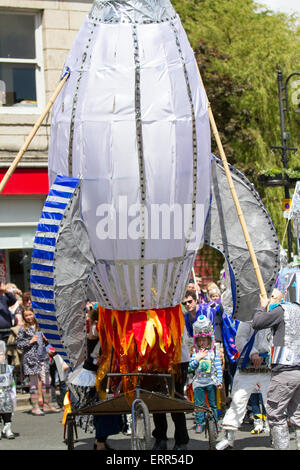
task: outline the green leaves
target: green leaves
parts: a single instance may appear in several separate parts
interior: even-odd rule
[[[255,185],[263,198],[279,235],[282,231],[281,194],[284,198],[283,188],[269,188],[259,182],[258,175],[267,169],[283,170],[280,151],[272,151],[270,146],[280,146],[281,142],[277,72],[277,66],[281,65],[284,81],[291,72],[300,71],[300,27],[296,19],[283,14],[276,14],[262,7],[252,0],[172,0],[173,4],[180,17],[196,55],[200,70],[220,135],[228,160],[247,175]],[[297,105],[293,104],[291,92],[296,91],[295,83],[291,79],[289,96],[290,110],[289,118],[286,117],[286,129],[290,134],[289,147],[300,147],[300,115],[293,112]],[[293,171],[299,162],[299,153],[289,152],[289,172]],[[212,142],[213,153],[218,154],[214,140]]]

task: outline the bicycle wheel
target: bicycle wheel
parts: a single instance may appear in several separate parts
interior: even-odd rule
[[[217,429],[214,417],[209,413],[207,413],[206,424],[205,429],[206,427],[206,433],[208,433],[209,449],[212,450],[216,450],[217,434]]]
[[[73,419],[74,418],[71,417],[67,418],[67,444],[68,450],[74,450],[74,428]]]
[[[149,411],[146,405],[143,401],[138,399],[133,403],[132,424],[132,450],[151,450],[151,435],[150,418]]]

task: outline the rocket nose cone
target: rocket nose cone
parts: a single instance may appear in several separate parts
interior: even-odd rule
[[[94,0],[94,2],[90,14],[93,20],[111,23],[121,22],[138,23],[148,23],[164,21],[175,17],[176,13],[170,1],[171,0]]]

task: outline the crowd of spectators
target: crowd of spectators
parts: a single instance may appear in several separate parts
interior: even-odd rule
[[[16,387],[16,391],[25,394],[29,392],[31,401],[33,414],[43,415],[46,412],[56,412],[63,407],[63,398],[66,388],[64,381],[60,380],[56,359],[55,361],[56,351],[48,343],[39,328],[32,309],[31,293],[29,291],[23,292],[13,283],[2,283],[0,285],[0,339],[5,343],[7,364],[13,367],[14,380]],[[33,321],[29,323],[28,318]]]
[[[298,417],[299,399],[295,400],[299,385],[299,367],[293,363],[284,368],[284,373],[292,373],[294,394],[286,392],[286,401],[280,417],[281,421],[279,426],[267,392],[271,377],[271,362],[272,332],[270,328],[278,316],[278,324],[288,326],[282,312],[288,308],[297,317],[299,304],[285,302],[281,292],[274,290],[274,299],[261,299],[261,310],[256,312],[254,325],[234,320],[230,312],[226,312],[222,304],[222,288],[220,282],[210,282],[204,287],[201,277],[195,277],[189,282],[182,306],[185,327],[180,372],[175,379],[175,393],[192,401],[199,407],[209,406],[214,414],[217,434],[223,429],[226,435],[217,445],[218,451],[234,446],[235,433],[252,412],[253,434],[270,433],[267,417],[272,416],[275,446],[288,445],[288,433],[286,425],[286,411],[291,414],[291,419],[295,421],[297,436],[300,445],[300,428]],[[21,292],[15,284],[0,283],[0,342],[2,353],[0,364],[1,371],[9,378],[14,369],[14,380],[10,385],[23,392],[30,392],[32,414],[38,416],[61,411],[67,389],[68,367],[42,334],[33,312],[30,292]],[[99,450],[108,449],[107,438],[126,429],[127,434],[131,433],[130,421],[124,417],[107,417],[94,418],[95,443],[94,448]],[[88,365],[88,370],[97,370],[97,358],[92,353],[98,350],[98,357],[101,352],[97,329],[98,310],[96,302],[86,302],[86,325],[89,356],[84,367]],[[171,413],[175,428],[174,435],[175,442],[174,450],[186,450],[190,437],[187,429],[185,413]],[[154,428],[152,434],[155,439],[153,450],[167,450],[167,421],[165,413],[157,413],[154,417]],[[0,410],[5,427],[6,438],[15,438],[11,428],[11,405],[6,401],[6,411]],[[194,433],[201,434],[204,430],[205,411],[198,410],[195,414]],[[276,307],[277,316],[265,314],[265,308]],[[277,380],[272,382],[273,394],[277,396]]]

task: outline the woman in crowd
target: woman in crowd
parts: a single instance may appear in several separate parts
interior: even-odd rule
[[[51,403],[51,390],[50,386],[51,382],[49,366],[49,355],[47,349],[47,341],[41,331],[35,318],[32,308],[26,308],[23,313],[23,318],[24,324],[20,329],[17,338],[17,348],[23,351],[23,365],[24,375],[29,376],[30,380],[30,391],[32,407],[32,414],[36,416],[44,415],[44,412],[59,412]],[[44,402],[44,410],[42,411],[39,406],[38,393],[39,380],[42,385],[42,391]]]

